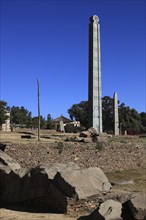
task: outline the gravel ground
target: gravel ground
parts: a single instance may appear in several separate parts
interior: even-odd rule
[[[139,141],[139,142],[110,141],[104,141],[100,146],[95,143],[90,143],[68,142],[44,143],[28,143],[24,144],[18,143],[6,145],[5,152],[13,158],[19,163],[20,163],[22,167],[33,167],[39,165],[58,162],[63,163],[69,162],[71,161],[77,163],[80,167],[84,168],[96,166],[100,167],[104,172],[108,172],[119,171],[130,169],[135,169],[140,167],[144,167],[146,165],[145,156],[146,156],[143,142]]]

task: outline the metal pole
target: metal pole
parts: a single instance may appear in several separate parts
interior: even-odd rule
[[[40,141],[40,84],[38,79],[37,78],[38,92],[38,141]]]

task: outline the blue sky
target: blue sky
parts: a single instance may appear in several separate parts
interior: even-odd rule
[[[146,4],[145,0],[110,0],[106,1],[102,0],[65,0],[67,1],[59,0],[21,0],[17,1],[13,0],[1,0],[1,79],[0,99],[7,101],[8,105],[23,106],[32,112],[33,117],[37,115],[37,77],[40,81],[41,101],[41,113],[45,118],[49,113],[54,118],[62,114],[68,116],[67,111],[72,105],[88,99],[88,33],[89,17],[95,14],[99,16],[101,29],[101,57],[102,91],[102,96],[108,96],[113,97],[113,93],[117,91],[120,103],[124,102],[128,106],[135,109],[139,112],[146,111],[145,107],[146,103],[145,95],[146,91],[145,80],[145,41],[146,37],[145,32]]]

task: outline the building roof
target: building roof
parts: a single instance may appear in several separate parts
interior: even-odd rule
[[[73,121],[67,118],[62,115],[53,120],[53,123],[60,123],[58,122],[63,121],[63,123],[68,123]]]

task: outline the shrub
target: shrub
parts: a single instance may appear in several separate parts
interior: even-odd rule
[[[97,141],[96,144],[95,148],[99,151],[103,150],[104,149],[103,142],[101,142]]]
[[[58,142],[57,146],[58,152],[60,155],[62,153],[63,149],[64,146],[62,142]]]

